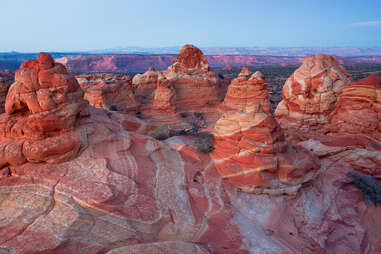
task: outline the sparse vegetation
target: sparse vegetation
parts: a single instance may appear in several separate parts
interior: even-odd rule
[[[356,187],[361,190],[366,204],[368,206],[374,205],[377,206],[381,204],[381,184],[377,183],[373,176],[369,175],[364,175],[359,173],[351,172],[350,172],[346,175],[351,178],[354,185]]]
[[[140,119],[143,119],[142,112],[141,111],[137,111],[135,114],[136,117]]]
[[[109,109],[111,111],[117,111],[118,110],[116,105],[111,105]]]
[[[183,118],[187,118],[188,116],[189,115],[185,112],[181,112],[183,113],[180,113],[180,116]]]
[[[165,133],[160,133],[154,136],[154,138],[158,140],[164,140],[168,138],[168,135]]]
[[[198,150],[204,153],[208,153],[214,150],[214,135],[208,132],[201,132],[194,135],[196,138],[195,144],[198,149]]]

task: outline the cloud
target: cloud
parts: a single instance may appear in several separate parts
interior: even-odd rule
[[[350,24],[348,25],[351,27],[381,27],[381,21],[364,21],[362,22],[358,22]]]

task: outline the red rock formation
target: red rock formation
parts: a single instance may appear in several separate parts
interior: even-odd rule
[[[302,149],[295,149],[286,143],[278,126],[270,114],[261,109],[262,99],[247,111],[231,110],[217,123],[215,151],[211,154],[199,153],[191,136],[177,136],[161,141],[148,137],[160,127],[129,115],[88,106],[79,94],[80,88],[77,82],[46,55],[41,54],[38,61],[27,61],[18,72],[7,99],[10,114],[0,114],[0,178],[1,252],[53,254],[66,253],[152,253],[156,252],[175,253],[205,253],[228,254],[269,253],[377,253],[381,252],[379,207],[366,207],[360,191],[353,186],[345,175],[349,170],[358,169],[370,172],[377,178],[381,173],[380,145],[372,139],[365,140],[360,134],[355,142],[339,147],[335,146],[344,135],[340,133],[317,136],[320,140],[308,140],[298,144],[321,158],[322,170],[310,185],[302,189],[294,196],[255,195],[242,192],[227,181],[246,190],[258,190],[258,185],[266,194],[293,193],[315,170],[315,159]],[[32,128],[26,133],[29,118],[40,119],[41,128]],[[228,170],[243,171],[247,178],[228,175]],[[69,144],[78,139],[83,140],[79,151]],[[79,111],[77,117],[72,117],[66,107]],[[53,122],[46,121],[45,115],[52,115]],[[51,76],[44,79],[44,68]],[[55,102],[53,109],[45,105]],[[49,108],[37,113],[38,108]],[[53,156],[64,156],[59,161]],[[229,180],[224,182],[220,173]],[[64,125],[60,118],[68,120]],[[259,81],[255,86],[264,85]],[[59,163],[40,163],[46,161]],[[220,163],[219,158],[227,163]]]
[[[328,116],[332,111],[338,96],[344,88],[344,85],[350,83],[351,77],[342,66],[337,63],[333,57],[325,55],[309,55],[303,62],[303,63],[286,82],[282,91],[283,100],[279,104],[275,112],[275,116],[278,121],[285,130],[290,129],[304,131],[315,130],[321,128],[328,120]]]
[[[158,77],[160,72],[156,71],[153,67],[151,67],[143,74],[138,74],[133,77],[132,82],[134,90],[135,96],[140,103],[144,104],[153,100],[154,94],[154,92],[157,86]]]
[[[363,134],[374,138],[379,141],[381,141],[381,77],[373,74],[368,77],[345,86],[342,93],[338,98],[334,111],[329,115],[329,123],[324,132],[355,134]]]
[[[153,109],[160,111],[162,111],[168,113],[174,113],[175,111],[174,99],[175,95],[174,89],[170,81],[164,76],[160,75],[158,78],[157,85],[157,89],[156,87],[153,103]]]
[[[222,107],[224,111],[233,110],[250,111],[257,106],[257,102],[261,104],[262,108],[265,112],[269,112],[270,110],[269,96],[266,83],[263,75],[258,71],[253,74],[249,71],[247,67],[244,67],[240,73],[237,78],[232,81],[228,88]]]
[[[149,69],[146,73],[136,75],[133,79],[133,84],[135,91],[135,96],[144,106],[149,107],[153,104],[154,91],[156,90],[159,75],[164,76],[171,84],[175,93],[174,106],[181,111],[187,111],[199,109],[207,104],[215,104],[219,102],[225,91],[227,85],[229,81],[225,80],[218,76],[211,70],[205,57],[199,49],[192,45],[185,45],[180,51],[179,56],[175,59],[173,64],[169,67],[167,71],[158,72],[153,69]]]
[[[318,161],[306,151],[297,149],[287,144],[281,130],[269,111],[268,94],[262,73],[257,72],[253,75],[244,67],[240,74],[230,85],[224,103],[229,110],[217,122],[215,128],[215,149],[212,154],[216,168],[222,177],[235,186],[246,192],[255,193],[266,193],[276,195],[285,193],[293,194],[301,187],[302,183],[309,181],[314,178],[319,167]],[[265,105],[265,111],[262,106]]]
[[[0,168],[7,164],[18,165],[26,161],[35,162],[54,162],[66,160],[74,157],[86,143],[86,139],[80,131],[75,130],[76,122],[81,115],[86,115],[86,104],[82,98],[83,93],[75,79],[67,73],[63,65],[55,63],[49,54],[39,53],[37,60],[29,60],[23,63],[15,75],[15,81],[10,88],[5,101],[5,110],[6,114],[0,115],[0,144],[1,150]]]
[[[210,70],[208,62],[200,49],[192,45],[184,45],[180,50],[178,57],[174,61],[174,62],[168,69],[168,71],[176,73],[188,74],[199,73],[208,73]]]
[[[7,80],[0,79],[0,114],[4,112],[5,111],[4,106],[5,108],[5,99],[9,88],[11,84],[11,82]]]
[[[218,103],[221,96],[221,92],[227,84],[211,70],[205,57],[199,49],[192,45],[184,45],[180,51],[179,55],[164,75],[172,82],[176,92],[176,104],[178,108],[186,108],[187,110],[194,108],[205,106],[205,104],[213,104]]]
[[[138,104],[135,99],[134,94],[132,87],[132,82],[130,76],[111,74],[81,74],[76,77],[81,87],[84,92],[84,98],[92,105],[99,108],[106,108],[121,111],[127,111],[136,108]]]

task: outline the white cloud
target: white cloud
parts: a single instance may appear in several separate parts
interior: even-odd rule
[[[381,27],[381,21],[365,21],[363,22],[358,22],[350,24],[349,25],[349,26],[354,27],[373,27],[378,26],[376,27]]]

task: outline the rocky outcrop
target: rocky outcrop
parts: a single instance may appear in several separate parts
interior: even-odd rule
[[[154,109],[160,112],[173,113],[175,113],[175,107],[174,103],[175,95],[174,89],[171,83],[166,77],[161,75],[158,79],[153,102],[153,109]]]
[[[140,103],[144,104],[149,102],[153,100],[154,94],[155,88],[156,90],[158,80],[159,72],[154,69],[155,68],[150,67],[144,74],[137,74],[133,77],[132,82],[134,90],[135,96]]]
[[[381,142],[381,77],[373,74],[368,77],[345,86],[342,93],[338,98],[334,111],[329,115],[329,123],[325,128],[325,133],[344,133],[356,135],[361,134],[371,137]]]
[[[343,67],[339,65],[332,56],[322,55],[311,55],[306,57],[302,64],[288,79],[283,87],[282,93],[283,99],[279,104],[275,112],[275,117],[286,132],[289,130],[307,131],[319,129],[328,122],[328,115],[333,111],[335,103],[345,85],[351,82],[351,77]]]
[[[136,109],[138,103],[136,102],[132,86],[132,82],[130,77],[125,75],[109,74],[81,74],[76,77],[81,87],[84,92],[84,98],[92,105],[99,108],[106,108],[114,110],[122,111],[126,111]]]
[[[9,89],[5,103],[5,114],[0,115],[0,168],[9,165],[20,165],[26,161],[35,162],[55,162],[67,160],[76,156],[82,147],[86,145],[86,137],[83,132],[76,130],[76,124],[79,118],[87,114],[87,105],[82,98],[83,93],[74,77],[68,75],[64,65],[55,63],[49,54],[39,53],[37,60],[30,60],[23,63],[15,75],[15,81]]]
[[[5,112],[5,99],[9,88],[11,84],[12,83],[8,80],[4,80],[0,78],[0,114],[4,112]]]
[[[212,154],[199,152],[195,138],[191,135],[167,137],[163,142],[151,137],[166,131],[162,127],[128,114],[93,107],[84,101],[79,84],[46,54],[41,54],[37,60],[26,62],[19,71],[7,97],[7,113],[0,115],[0,178],[1,252],[23,254],[98,253],[205,253],[228,254],[269,253],[377,253],[381,252],[379,207],[367,206],[360,189],[346,176],[349,171],[360,170],[374,176],[373,186],[379,179],[381,160],[379,145],[373,138],[362,135],[348,141],[346,134],[336,133],[323,135],[301,142],[295,148],[286,142],[279,127],[270,114],[263,109],[261,95],[256,104],[242,109],[230,108],[217,123],[214,150]],[[267,91],[257,72],[255,85],[263,92]],[[160,78],[163,88],[170,88],[172,84]],[[317,162],[318,157],[322,168],[316,176]],[[297,196],[267,194],[295,193],[299,189]],[[306,186],[309,177],[315,178]],[[347,141],[345,146],[339,140]],[[239,105],[238,99],[233,105]],[[74,118],[71,112],[77,112]]]
[[[136,98],[141,102],[143,107],[151,107],[155,94],[155,90],[158,85],[158,80],[159,76],[163,76],[170,82],[174,92],[175,97],[173,102],[177,110],[186,111],[199,109],[207,104],[209,105],[219,103],[224,94],[229,81],[215,74],[210,68],[205,56],[199,49],[192,45],[184,45],[181,49],[179,54],[172,65],[168,67],[168,70],[159,72],[151,68],[146,73],[136,75],[133,79],[133,83]]]
[[[247,67],[244,67],[236,79],[233,80],[229,86],[222,106],[222,110],[227,111],[231,110],[252,111],[253,108],[257,107],[257,103],[260,103],[263,110],[268,113],[270,109],[269,95],[267,89],[267,84],[264,78],[263,74],[258,71],[253,74],[249,71]]]
[[[218,120],[215,126],[215,148],[212,155],[217,170],[222,177],[235,186],[246,192],[253,193],[265,193],[274,195],[285,194],[295,194],[302,184],[314,178],[319,168],[319,164],[316,158],[303,149],[297,149],[287,144],[279,126],[269,111],[268,93],[263,75],[258,72],[251,74],[245,67],[236,79],[230,84],[224,103],[229,110]]]

